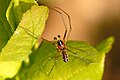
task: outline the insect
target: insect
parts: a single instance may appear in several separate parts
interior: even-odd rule
[[[71,27],[71,18],[70,17],[69,14],[67,14],[67,12],[64,11],[65,11],[58,7],[54,7],[54,8],[48,7],[53,10],[59,13],[61,15],[61,18],[65,28],[64,36],[63,36],[63,39],[61,39],[61,36],[59,35],[57,37],[54,37],[54,39],[57,43],[54,43],[57,46],[58,51],[61,51],[62,54],[62,57],[64,62],[68,62],[68,55],[66,51],[66,43],[69,37],[72,29],[72,27]],[[69,32],[65,22],[64,20],[62,12],[68,17],[68,20],[69,20],[69,27],[70,27]],[[46,40],[46,39],[42,38],[43,40],[50,42],[49,40]],[[38,2],[38,0],[36,0],[39,5],[41,4]],[[60,11],[57,10],[56,9],[59,9]],[[61,13],[60,11],[62,11]],[[57,8],[55,9],[55,8]],[[57,38],[59,38],[57,39]]]
[[[87,61],[89,61],[84,58],[80,56],[75,52],[67,48],[68,47],[72,49],[74,48],[75,49],[79,51],[79,52],[83,52],[84,54],[84,50],[82,50],[78,48],[76,48],[66,45],[66,43],[68,40],[72,30],[71,22],[71,18],[69,14],[62,9],[58,7],[53,7],[55,8],[47,7],[55,11],[60,14],[62,21],[64,25],[65,30],[64,33],[63,37],[62,39],[60,35],[59,35],[56,37],[54,37],[54,41],[56,42],[52,42],[46,39],[42,38],[40,38],[46,41],[54,44],[57,48],[57,52],[55,57],[55,61],[50,71],[49,71],[47,76],[49,76],[51,73],[53,69],[56,64],[57,60],[56,57],[60,55],[61,54],[62,54],[62,58],[65,63],[67,63],[69,60],[69,56],[71,55],[68,55],[67,51],[68,53],[68,51],[74,55],[71,56],[75,56],[73,57],[78,56],[76,58],[83,60],[82,61],[87,63]],[[69,31],[66,24],[64,20],[63,13],[67,16],[68,20]],[[40,6],[41,5],[38,1],[38,0],[37,1],[37,2]],[[43,72],[44,74],[44,71],[41,67],[41,69]]]
[[[49,8],[59,13],[61,16],[62,21],[64,25],[65,30],[63,36],[63,37],[62,39],[60,35],[57,35],[57,37],[54,37],[54,42],[52,42],[46,39],[42,38],[40,38],[55,45],[57,49],[57,52],[55,54],[55,60],[53,65],[50,70],[50,71],[47,72],[49,73],[44,72],[44,69],[41,67],[42,72],[46,75],[49,76],[54,68],[55,64],[56,66],[57,60],[58,55],[60,58],[60,53],[61,55],[63,60],[66,64],[69,60],[69,56],[71,55],[68,55],[67,51],[68,53],[68,51],[72,53],[74,55],[78,55],[76,53],[67,48],[67,47],[71,47],[67,45],[66,44],[66,43],[69,37],[72,30],[71,23],[71,19],[69,15],[63,10],[60,8],[57,7],[53,8]],[[67,16],[69,24],[69,31],[68,29],[65,22],[63,17],[63,13]],[[59,11],[55,9],[57,9],[61,10]],[[78,50],[81,51],[83,50]],[[73,48],[72,46],[71,48]],[[61,11],[63,12],[60,12]]]
[[[62,53],[62,57],[64,62],[68,62],[68,55],[66,49],[66,43],[70,35],[72,29],[71,24],[71,20],[69,15],[63,10],[61,8],[55,7],[56,8],[62,11],[63,12],[58,11],[58,10],[51,8],[53,10],[59,13],[61,16],[65,29],[64,35],[62,40],[60,35],[59,35],[56,37],[54,37],[54,40],[57,42],[52,44],[55,44],[59,52],[60,51]],[[70,28],[68,31],[68,28],[67,28],[64,20],[62,12],[65,14],[68,18],[69,22],[69,26]],[[49,42],[51,42],[47,40],[43,38],[41,38],[44,40]]]

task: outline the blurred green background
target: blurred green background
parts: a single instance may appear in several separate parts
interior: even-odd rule
[[[115,38],[115,43],[113,46],[113,48],[109,54],[107,54],[105,64],[105,69],[103,77],[103,80],[120,80],[120,51],[119,53],[120,47],[120,0],[59,0],[43,0],[43,1],[41,0],[41,2],[52,7],[55,6],[59,7],[66,11],[71,17],[72,25],[72,31],[69,39],[72,40],[77,40],[86,41],[92,44],[93,45],[97,44],[100,41],[111,35],[113,35]],[[50,10],[50,14],[48,19],[46,29],[43,35],[44,38],[51,40],[53,40],[53,37],[58,35],[59,34],[63,36],[64,30],[64,26],[59,15],[59,14],[52,10]],[[68,21],[66,16],[64,15],[66,23],[67,25],[68,23]],[[43,2],[44,1],[46,2]]]

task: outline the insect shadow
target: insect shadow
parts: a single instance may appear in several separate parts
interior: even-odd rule
[[[71,23],[71,19],[69,15],[65,11],[58,7],[51,8],[49,7],[51,9],[60,14],[62,21],[64,25],[65,30],[64,33],[63,37],[62,39],[60,35],[59,35],[56,37],[54,37],[54,41],[50,41],[41,37],[42,40],[50,43],[54,45],[56,48],[55,56],[50,57],[50,55],[47,56],[42,59],[44,60],[46,58],[51,58],[47,60],[52,61],[54,61],[52,66],[50,70],[46,72],[45,72],[43,68],[47,63],[43,63],[41,66],[41,67],[36,68],[36,69],[35,71],[39,69],[40,68],[43,73],[47,76],[49,77],[56,64],[58,60],[57,59],[62,56],[63,61],[64,63],[68,63],[69,61],[69,57],[72,56],[73,56],[77,59],[78,58],[84,62],[87,63],[88,66],[90,62],[91,64],[90,60],[86,59],[87,58],[81,57],[81,56],[77,54],[78,53],[73,51],[70,49],[75,49],[79,51],[80,52],[82,52],[88,54],[86,51],[76,47],[77,48],[75,48],[71,46],[66,45],[66,41],[67,42],[69,37],[72,30]],[[30,35],[35,38],[38,39],[38,37],[35,33],[33,34],[32,32],[25,28],[21,26],[20,27],[22,28]],[[69,24],[69,31],[64,20],[63,13],[67,16]],[[71,53],[69,56],[67,52]],[[44,61],[47,62],[49,61]]]

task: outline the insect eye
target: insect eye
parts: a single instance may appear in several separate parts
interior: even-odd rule
[[[56,36],[55,38],[54,36],[54,40],[57,40]]]
[[[60,35],[58,35],[58,38],[60,38]]]

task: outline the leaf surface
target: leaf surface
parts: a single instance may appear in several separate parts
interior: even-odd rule
[[[103,72],[104,64],[104,62],[105,54],[102,54],[98,53],[96,49],[87,43],[86,42],[76,41],[68,41],[66,45],[68,50],[67,51],[69,59],[70,60],[66,63],[63,61],[61,52],[58,52],[55,46],[51,43],[44,41],[41,45],[38,51],[35,52],[30,58],[31,64],[30,66],[25,68],[23,67],[19,74],[18,74],[20,79],[25,80],[29,79],[32,80],[60,80],[58,79],[65,80],[101,80]],[[55,55],[58,53],[58,56]],[[75,52],[77,54],[74,54]],[[73,51],[74,53],[72,53]]]
[[[38,39],[33,37],[33,36],[29,34],[34,34],[38,36],[42,36],[41,35],[45,27],[45,23],[48,15],[48,8],[44,6],[40,6],[34,5],[35,6],[31,6],[33,7],[25,13],[24,14],[20,23],[16,30],[10,39],[5,47],[3,48],[1,53],[0,54],[0,75],[6,77],[10,77],[10,78],[14,76],[18,71],[21,65],[22,61],[23,61],[27,60],[32,50],[31,50],[34,45]],[[8,69],[7,66],[10,65],[11,69]]]
[[[6,11],[8,7],[10,0],[0,0],[0,53],[2,49],[4,46],[5,46],[11,35],[12,34],[10,26],[6,18],[6,14],[5,16],[6,12]]]
[[[112,49],[112,45],[114,42],[115,41],[113,36],[110,37],[102,41],[94,47],[99,51],[97,52],[103,53],[107,53]]]
[[[12,28],[12,32],[13,30],[14,32],[17,27],[22,18],[23,14],[24,13],[29,9],[30,9],[32,5],[36,4],[34,0],[11,0],[11,1],[8,8],[6,12],[6,16],[11,28]]]

